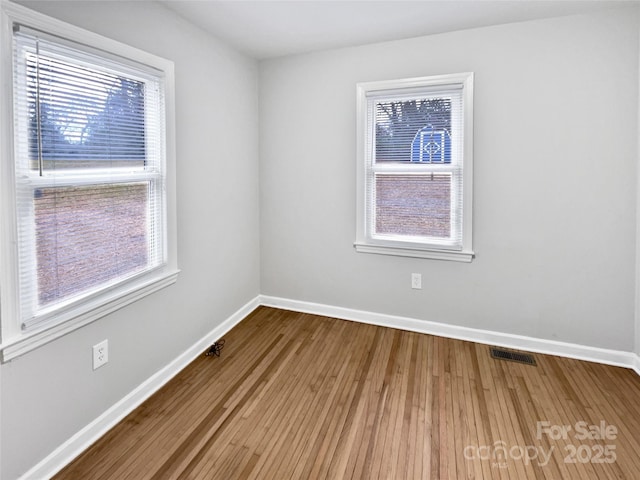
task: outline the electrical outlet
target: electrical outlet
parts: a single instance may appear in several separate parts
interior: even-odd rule
[[[93,370],[95,370],[102,366],[108,362],[108,340],[105,340],[93,346]]]
[[[411,278],[411,285],[412,289],[422,289],[422,278],[420,273],[412,273]]]

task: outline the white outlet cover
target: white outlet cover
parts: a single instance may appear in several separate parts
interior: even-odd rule
[[[108,340],[105,340],[93,346],[93,369],[95,370],[108,362]]]

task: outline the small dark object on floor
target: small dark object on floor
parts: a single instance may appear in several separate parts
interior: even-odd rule
[[[219,357],[220,355],[220,351],[221,351],[223,347],[225,342],[223,338],[213,344],[209,349],[205,355],[210,356],[214,355]]]

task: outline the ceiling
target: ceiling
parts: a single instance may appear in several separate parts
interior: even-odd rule
[[[340,47],[352,46],[485,26],[582,13],[637,4],[639,0],[411,0],[372,1],[368,0],[292,0],[284,1],[262,0],[158,0],[184,18],[251,57],[263,59]]]

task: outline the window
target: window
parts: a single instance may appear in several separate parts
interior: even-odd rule
[[[362,83],[358,85],[358,218],[356,250],[362,252],[463,261],[469,262],[473,257],[471,238],[472,178],[472,73],[464,73],[402,80]]]
[[[4,117],[3,132],[13,146],[11,151],[3,150],[2,185],[12,192],[12,197],[3,208],[3,227],[10,226],[13,242],[3,242],[3,265],[9,266],[14,275],[3,286],[3,345],[26,338],[43,337],[39,332],[68,323],[76,327],[175,281],[176,271],[175,248],[169,234],[168,209],[174,201],[166,196],[173,188],[168,172],[172,156],[168,147],[171,135],[167,128],[167,98],[171,99],[172,63],[49,19],[46,34],[42,26],[44,17],[20,8],[7,7],[12,26],[10,34],[12,84],[11,128]],[[3,351],[4,358],[12,356],[10,348]]]

